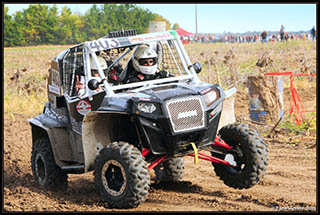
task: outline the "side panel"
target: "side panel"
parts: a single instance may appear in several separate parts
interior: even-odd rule
[[[91,98],[87,97],[82,99],[79,99],[67,100],[67,104],[70,115],[70,117],[75,119],[76,121],[81,122],[83,119],[84,115],[85,115],[89,112],[97,110],[100,106],[105,96],[105,92],[101,92],[101,93],[96,94]]]
[[[63,96],[63,92],[59,75],[59,71],[58,64],[56,61],[52,61],[51,66],[51,67],[49,70],[49,76],[47,85],[48,99],[49,101],[53,103],[56,108],[58,107],[57,102],[57,98]]]
[[[64,127],[65,128],[52,128],[51,130],[55,141],[51,142],[52,147],[56,158],[60,161],[65,162],[74,162],[76,156],[73,155],[73,153],[71,145],[69,143],[69,137],[67,131],[68,130]]]

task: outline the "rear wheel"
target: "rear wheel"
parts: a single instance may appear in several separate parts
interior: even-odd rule
[[[53,154],[50,144],[49,140],[47,138],[43,138],[35,141],[33,145],[31,160],[32,168],[33,175],[37,183],[41,188],[46,189],[66,189],[68,185],[67,176],[61,169],[60,167],[56,165]]]
[[[160,181],[180,181],[183,179],[184,173],[184,158],[182,157],[175,158],[175,157],[168,160],[167,160],[162,163],[158,164],[154,169],[155,173],[157,177]]]
[[[140,152],[136,147],[127,143],[119,142],[115,142],[108,145],[100,151],[95,164],[94,181],[100,193],[107,202],[108,206],[111,208],[132,208],[136,207],[147,198],[150,182],[150,177],[146,162],[144,161]]]
[[[235,167],[231,167],[216,163],[212,162],[212,164],[216,173],[225,184],[231,187],[239,189],[247,188],[251,187],[260,181],[264,174],[266,170],[268,160],[267,147],[263,139],[255,129],[251,128],[247,125],[241,124],[230,124],[220,129],[219,133],[222,139],[228,144],[233,147],[232,151],[221,153],[211,152],[212,156],[218,157],[218,158],[226,160],[231,164],[235,164]]]

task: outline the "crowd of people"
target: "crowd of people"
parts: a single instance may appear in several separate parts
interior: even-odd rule
[[[263,43],[279,41],[298,40],[310,40],[308,39],[316,40],[316,34],[315,25],[310,31],[306,32],[292,33],[286,32],[284,26],[282,25],[279,32],[270,32],[264,31],[260,33],[249,34],[199,34],[195,36],[191,37],[181,37],[182,41],[185,43],[193,42],[202,43],[226,42],[232,43],[255,42],[261,42]]]

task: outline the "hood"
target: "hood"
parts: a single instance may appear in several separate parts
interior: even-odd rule
[[[140,92],[148,95],[152,97],[156,97],[157,98],[161,101],[164,101],[169,99],[187,95],[198,95],[198,90],[189,86],[190,85],[178,84],[170,84],[172,85],[167,85],[156,87],[155,87],[141,91]]]

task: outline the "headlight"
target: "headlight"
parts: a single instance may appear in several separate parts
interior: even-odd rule
[[[204,96],[204,99],[207,106],[210,106],[218,97],[218,92],[217,94],[216,90],[213,89],[209,90],[206,89],[204,93],[206,93],[202,96]]]
[[[156,110],[156,106],[154,104],[150,103],[144,103],[140,102],[139,104],[138,102],[137,109],[142,112],[149,113],[151,114],[152,113]]]

